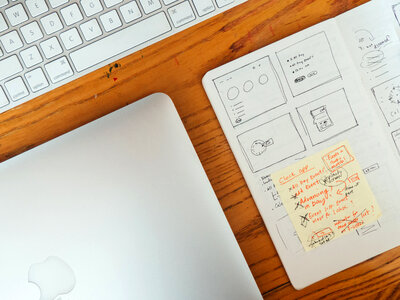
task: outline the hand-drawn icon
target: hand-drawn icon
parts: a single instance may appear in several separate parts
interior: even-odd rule
[[[274,143],[272,138],[269,139],[265,141],[261,140],[258,140],[254,141],[251,147],[251,153],[257,156],[258,156],[264,153],[267,149],[267,147],[273,145],[273,143]]]
[[[303,247],[295,229],[288,215],[287,214],[276,221],[275,226],[276,226],[276,230],[283,244],[286,249],[293,253],[303,252],[305,251]]]
[[[286,114],[249,130],[237,136],[240,145],[243,153],[253,173],[254,173],[271,166],[279,162],[294,156],[306,150],[304,143],[296,127],[290,114]]]
[[[391,133],[392,137],[393,140],[398,151],[398,152],[400,156],[400,129],[398,129],[396,130]]]
[[[341,78],[341,75],[337,65],[327,36],[325,32],[320,32],[316,34],[295,43],[281,50],[276,53],[293,97],[298,96],[320,86],[335,80]]]
[[[310,139],[313,146],[317,145],[325,141],[335,137],[359,125],[358,124],[344,89],[341,89],[296,108],[305,130]]]
[[[249,92],[253,89],[254,85],[254,84],[251,80],[247,80],[243,85],[243,88],[244,92],[248,93]]]
[[[301,226],[305,227],[306,228],[308,224],[308,223],[310,220],[308,218],[308,213],[304,214],[306,215],[299,215],[301,222]]]
[[[389,126],[394,122],[400,119],[400,76],[397,76],[380,84],[380,85],[373,87],[372,90],[379,107],[387,122]]]
[[[325,105],[322,106],[317,108],[310,111],[311,115],[313,119],[313,123],[316,125],[317,129],[321,132],[334,125],[328,113]]]
[[[359,50],[361,59],[360,60],[360,68],[364,70],[366,75],[372,79],[381,77],[391,71],[384,67],[388,66],[388,62],[386,60],[386,56],[391,54],[386,53],[387,51],[385,47],[390,44],[391,44],[392,40],[390,34],[380,35],[374,36],[370,30],[364,29],[360,29],[355,32],[355,36],[357,43],[357,49]]]
[[[235,86],[234,86],[230,88],[227,93],[227,98],[230,100],[234,100],[238,97],[240,92],[239,93],[239,89]]]
[[[381,225],[379,221],[378,220],[374,221],[376,222],[370,223],[361,227],[355,230],[359,236],[364,236],[376,231],[380,229],[381,227]]]
[[[377,163],[374,164],[368,167],[363,169],[364,174],[368,174],[379,169],[379,164]]]
[[[222,102],[233,127],[235,127],[284,104],[287,102],[281,82],[269,56],[266,56],[251,63],[247,64],[213,80]]]
[[[331,228],[327,227],[327,228],[314,232],[310,239],[310,247],[314,247],[317,245],[321,245],[325,244],[330,241],[335,237],[335,234]]]

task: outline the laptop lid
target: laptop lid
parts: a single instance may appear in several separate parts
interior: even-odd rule
[[[0,188],[1,192],[0,228],[2,245],[0,249],[0,299],[26,300],[127,299],[261,299],[259,291],[186,132],[170,99],[165,94],[155,94],[16,157],[0,164]]]

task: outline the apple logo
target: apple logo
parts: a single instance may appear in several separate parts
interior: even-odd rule
[[[40,300],[55,300],[59,295],[67,294],[71,292],[75,286],[76,281],[74,273],[70,266],[58,257],[50,256],[44,262],[35,264],[32,265],[29,270],[28,279],[29,282],[35,284],[40,290]]]

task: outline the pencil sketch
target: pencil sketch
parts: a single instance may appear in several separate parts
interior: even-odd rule
[[[354,32],[357,43],[357,48],[360,53],[360,61],[359,63],[361,68],[368,76],[376,79],[381,77],[389,73],[390,66],[386,59],[386,47],[392,43],[392,37],[388,34],[379,36],[375,36],[372,32],[366,29],[359,29]]]
[[[284,208],[283,203],[276,188],[270,175],[260,176],[261,185],[264,193],[265,193],[268,203],[271,204],[271,211],[275,211],[279,210],[282,215],[287,215],[286,209]]]
[[[377,219],[375,222],[367,224],[355,230],[359,236],[364,236],[376,231],[380,229],[382,227]]]
[[[320,86],[335,80],[341,78],[341,74],[334,58],[332,49],[327,36],[325,32],[320,32],[285,48],[276,53],[282,69],[284,73],[293,97],[298,96]]]
[[[398,151],[399,156],[400,154],[400,129],[398,129],[396,130],[391,133],[392,137],[393,140]]]
[[[251,63],[247,64],[213,80],[215,86],[233,127],[235,127],[258,116],[282,105],[287,102],[281,82],[269,56],[266,56]]]
[[[341,89],[296,108],[298,114],[300,118],[307,135],[308,135],[313,146],[317,145],[349,130],[359,125],[358,124],[344,89]]]
[[[254,173],[271,166],[286,159],[305,151],[306,149],[305,145],[296,127],[290,114],[286,114],[249,130],[237,136],[238,141],[251,170]]]
[[[317,128],[320,132],[324,131],[330,127],[333,126],[333,122],[330,117],[327,111],[326,106],[327,105],[324,105],[310,111],[311,115],[313,119],[313,122]]]
[[[299,238],[295,229],[288,215],[286,213],[286,215],[282,217],[276,222],[275,226],[279,236],[282,242],[286,249],[293,253],[302,252],[304,252],[304,249]]]
[[[379,169],[379,164],[377,163],[374,164],[368,167],[363,169],[364,174],[366,174],[366,175],[370,173]]]
[[[251,153],[254,155],[258,156],[265,152],[268,146],[270,146],[274,143],[272,138],[269,139],[265,141],[261,140],[255,140],[252,145],[251,148]]]
[[[380,109],[389,127],[393,122],[394,122],[400,119],[400,76],[397,76],[384,82],[379,85],[372,88],[372,91]]]
[[[398,24],[399,26],[400,24],[400,2],[398,3],[397,3],[393,5],[392,4],[392,9]]]

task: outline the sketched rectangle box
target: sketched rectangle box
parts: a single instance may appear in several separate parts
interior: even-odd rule
[[[245,65],[213,80],[215,86],[218,92],[227,114],[233,127],[235,127],[284,104],[287,102],[282,86],[281,82],[269,56],[266,56],[251,63]]]
[[[298,114],[313,146],[317,145],[343,133],[359,125],[351,107],[344,89],[341,89],[296,108]]]
[[[399,154],[400,154],[400,129],[398,129],[396,130],[391,133],[392,137],[393,140],[397,149]]]
[[[315,88],[335,80],[341,78],[341,75],[333,55],[332,49],[327,36],[325,32],[321,32],[293,44],[283,49],[276,53],[280,64],[290,89],[293,97],[295,97],[305,93]]]
[[[254,173],[271,166],[275,164],[305,151],[306,149],[305,145],[296,127],[290,114],[286,114],[249,130],[237,136],[240,146],[252,172]]]
[[[384,82],[372,88],[372,91],[379,107],[388,125],[400,119],[400,76],[397,76]]]

